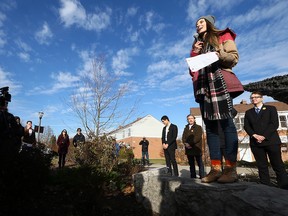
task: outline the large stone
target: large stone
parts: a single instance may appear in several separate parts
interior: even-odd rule
[[[193,183],[180,185],[175,191],[175,197],[177,205],[178,213],[177,215],[194,215],[217,216],[251,216],[281,216],[288,215],[288,210],[287,206],[288,202],[288,194],[286,190],[279,189],[274,187],[270,187],[253,183],[245,183],[226,184],[224,185],[215,183],[211,184],[197,184]]]
[[[176,177],[166,176],[164,167],[155,169],[139,173],[134,175],[134,184],[137,201],[142,203],[148,209],[161,215],[170,216],[202,215],[209,216],[240,216],[244,215],[263,216],[288,216],[288,191],[277,188],[248,182],[241,182],[230,184],[221,184],[217,183],[205,184],[198,179],[193,179],[182,177]]]

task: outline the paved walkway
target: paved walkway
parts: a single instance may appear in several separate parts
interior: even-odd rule
[[[244,179],[247,174],[251,174],[258,175],[258,170],[255,168],[241,167],[237,167],[237,173],[240,174]],[[189,166],[183,165],[179,165],[178,163],[179,175],[182,177],[190,177],[190,171]],[[149,169],[163,168],[167,167],[165,165],[157,164],[152,164],[149,166],[145,166]],[[205,167],[204,169],[205,173],[208,173],[210,171],[210,167]],[[196,172],[198,175],[198,168],[196,165]]]

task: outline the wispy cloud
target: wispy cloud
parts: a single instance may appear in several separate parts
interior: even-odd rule
[[[0,88],[6,86],[8,86],[10,91],[14,93],[12,94],[17,94],[17,92],[21,89],[21,85],[16,81],[15,80],[13,77],[13,73],[8,72],[4,70],[4,69],[0,67]]]
[[[53,81],[51,86],[47,88],[47,86],[38,86],[36,87],[28,93],[29,95],[40,94],[46,94],[50,95],[51,94],[58,93],[59,91],[75,87],[76,83],[79,81],[79,77],[74,75],[69,72],[65,72],[61,71],[60,72],[54,73],[52,73],[51,77]]]
[[[29,62],[30,60],[30,54],[26,52],[20,52],[17,54],[20,59],[25,62]]]
[[[127,15],[128,17],[132,17],[136,15],[138,11],[138,8],[134,7],[131,7],[127,9]]]
[[[20,39],[17,39],[15,42],[19,50],[18,54],[17,55],[21,60],[25,62],[29,62],[30,60],[30,53],[32,50],[32,49],[28,44],[24,42]]]
[[[69,27],[73,25],[83,28],[87,30],[94,30],[99,32],[107,28],[110,24],[110,17],[113,11],[109,8],[102,9],[98,8],[95,8],[95,12],[93,13],[87,13],[85,9],[80,2],[81,1],[75,0],[60,0],[61,2],[61,7],[59,10],[60,17],[65,27]]]
[[[50,29],[49,24],[48,26],[47,22],[44,22],[44,23],[41,28],[40,30],[35,33],[35,38],[38,42],[38,43],[42,44],[49,45],[49,43],[51,39],[53,36],[53,34],[51,30]]]
[[[4,46],[6,43],[6,35],[2,29],[0,29],[0,48]],[[6,18],[6,15],[0,11],[0,28],[2,27],[4,22]]]
[[[116,54],[117,55],[112,58],[112,68],[115,74],[119,76],[130,76],[133,74],[130,72],[125,71],[129,68],[129,64],[131,63],[132,59],[131,57],[137,55],[139,51],[138,48],[134,47],[135,48],[131,48],[123,49],[119,50]]]

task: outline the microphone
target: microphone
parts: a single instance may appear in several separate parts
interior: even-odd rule
[[[196,42],[199,40],[199,34],[197,33],[196,32],[193,36]]]
[[[196,32],[193,36],[196,42],[199,41],[203,42],[201,41],[203,41],[202,38],[199,38],[199,34],[197,33]]]

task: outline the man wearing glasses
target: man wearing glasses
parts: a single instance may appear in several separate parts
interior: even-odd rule
[[[171,175],[172,175],[172,170],[171,163],[172,163],[174,174],[174,176],[179,176],[177,162],[176,164],[175,153],[176,148],[177,150],[177,145],[176,141],[178,133],[178,129],[176,125],[172,124],[167,116],[162,116],[161,120],[164,125],[162,132],[162,145],[164,152],[166,163],[167,168],[168,170],[168,174]]]
[[[272,185],[270,179],[268,166],[269,166],[267,155],[272,167],[276,174],[277,183],[279,187],[284,189],[288,189],[288,180],[286,171],[281,156],[281,141],[277,131],[279,125],[277,109],[273,106],[270,106],[263,104],[263,93],[256,91],[252,93],[250,99],[254,107],[246,111],[244,119],[244,128],[247,133],[250,137],[250,147],[256,161],[257,166],[261,183],[267,185]]]

